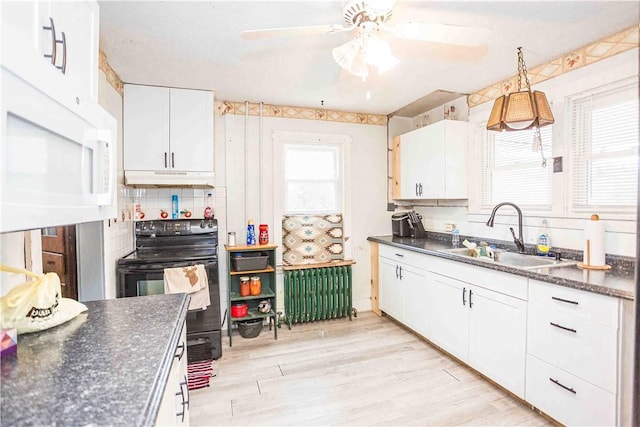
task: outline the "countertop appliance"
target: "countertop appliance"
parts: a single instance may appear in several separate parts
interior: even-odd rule
[[[392,215],[392,232],[393,236],[398,237],[426,238],[427,236],[426,231],[421,221],[422,217],[414,211],[409,211],[398,213]]]
[[[221,322],[218,269],[218,234],[217,219],[177,219],[179,220],[141,221],[135,223],[136,251],[118,260],[117,267],[118,286],[117,297],[128,297],[160,294],[164,294],[164,268],[187,267],[200,264],[204,265],[207,274],[211,304],[205,310],[189,310],[187,314],[187,340],[189,361],[215,359],[221,357]]]

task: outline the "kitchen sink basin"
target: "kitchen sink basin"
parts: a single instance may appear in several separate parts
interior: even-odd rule
[[[528,270],[532,270],[542,268],[548,268],[561,267],[575,265],[577,261],[567,260],[558,261],[552,258],[542,257],[538,256],[497,250],[495,260],[487,257],[477,257],[476,251],[465,248],[454,248],[452,249],[444,249],[439,251],[466,257],[471,257],[479,260],[512,267]]]

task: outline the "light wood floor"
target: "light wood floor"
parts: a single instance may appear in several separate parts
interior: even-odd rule
[[[215,376],[208,388],[192,391],[190,395],[191,425],[209,426],[264,425],[276,426],[337,425],[367,426],[444,425],[551,425],[548,421],[508,394],[485,380],[472,370],[453,360],[392,321],[367,312],[350,321],[345,319],[294,325],[290,331],[283,325],[275,342],[267,326],[255,339],[243,339],[234,332],[233,348],[228,348],[228,339],[223,338],[223,357],[214,362]]]

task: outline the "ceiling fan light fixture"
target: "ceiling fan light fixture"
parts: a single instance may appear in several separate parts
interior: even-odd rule
[[[549,104],[545,94],[539,91],[531,91],[529,80],[526,71],[526,66],[522,54],[521,48],[518,48],[518,91],[505,95],[500,96],[495,101],[486,126],[487,130],[500,131],[515,131],[534,128],[539,128],[554,123],[554,118]],[[526,89],[522,90],[521,79],[521,75],[525,75]]]

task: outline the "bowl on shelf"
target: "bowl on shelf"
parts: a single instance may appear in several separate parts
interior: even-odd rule
[[[263,325],[263,319],[256,319],[252,320],[248,320],[236,322],[238,323],[238,330],[240,335],[244,338],[253,338],[257,337],[260,333],[262,329]]]

